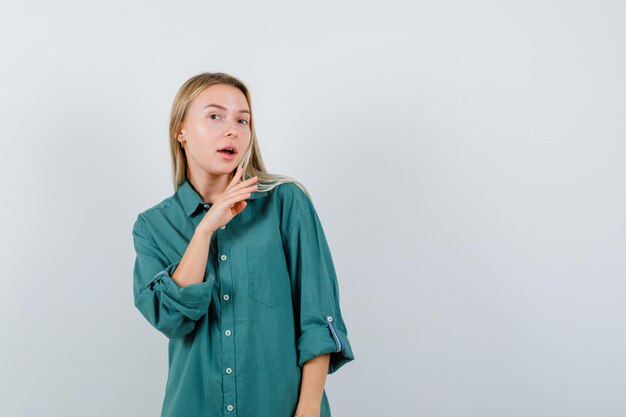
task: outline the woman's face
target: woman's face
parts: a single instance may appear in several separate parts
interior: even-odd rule
[[[229,174],[238,166],[251,140],[250,119],[249,107],[245,96],[238,88],[223,84],[217,84],[206,88],[190,103],[178,138],[179,142],[185,142],[184,146],[188,164],[194,175],[207,176]],[[225,148],[233,148],[233,153],[221,150]]]

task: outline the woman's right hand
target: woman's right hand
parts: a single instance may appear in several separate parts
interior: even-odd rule
[[[210,209],[205,215],[198,226],[208,233],[214,233],[220,226],[224,226],[237,215],[243,211],[247,204],[246,200],[257,187],[255,183],[258,179],[257,175],[241,182],[239,181],[243,174],[243,168],[239,165],[237,170],[231,181],[225,191],[215,200]]]

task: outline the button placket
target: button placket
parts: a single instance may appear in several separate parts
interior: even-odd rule
[[[237,413],[234,412],[236,404],[236,379],[234,371],[236,367],[235,348],[235,338],[231,337],[234,323],[234,306],[233,302],[229,301],[233,295],[234,282],[232,264],[230,257],[232,255],[230,243],[230,228],[221,227],[220,232],[216,234],[219,261],[217,266],[219,271],[220,286],[221,296],[224,302],[221,304],[220,327],[225,330],[222,335],[222,361],[224,368],[224,372],[229,376],[222,379],[224,400],[229,416],[233,416]]]

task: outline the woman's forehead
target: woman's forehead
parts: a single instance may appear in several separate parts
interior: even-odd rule
[[[201,111],[212,105],[217,108],[220,108],[224,110],[236,112],[249,112],[249,107],[245,95],[237,88],[229,85],[220,84],[207,87],[190,103]]]

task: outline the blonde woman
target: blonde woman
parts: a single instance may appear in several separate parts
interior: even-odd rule
[[[170,120],[170,140],[175,193],[138,215],[132,231],[136,253],[133,276],[134,304],[150,324],[168,338],[168,374],[161,417],[212,417],[216,416],[263,417],[329,417],[331,413],[324,386],[326,377],[354,358],[341,312],[338,285],[331,255],[320,220],[306,188],[292,178],[268,173],[264,166],[255,132],[249,91],[241,81],[225,73],[204,73],[192,77],[181,86],[174,100]]]

